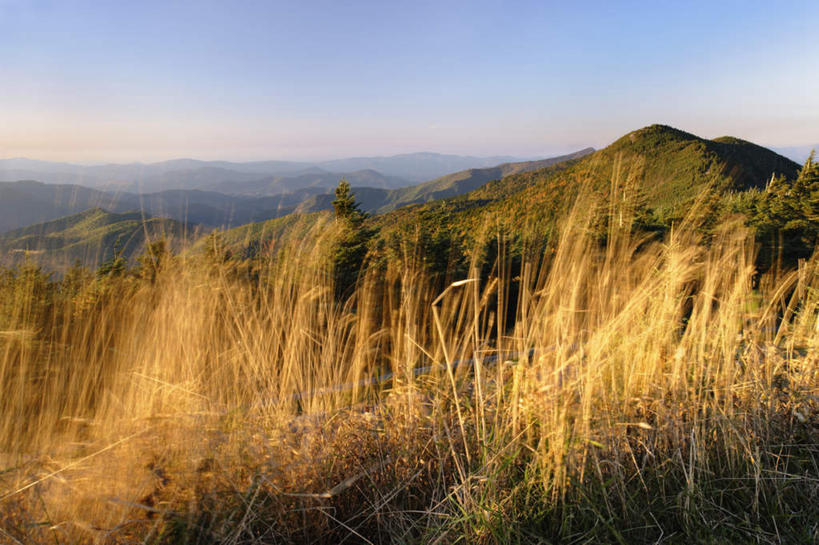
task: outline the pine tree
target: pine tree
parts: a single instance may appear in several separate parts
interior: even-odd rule
[[[336,298],[341,299],[352,291],[365,258],[367,251],[367,243],[372,234],[363,224],[367,216],[359,207],[355,200],[349,184],[346,180],[341,179],[335,191],[336,199],[332,202],[337,222],[336,241],[332,256],[332,263]]]
[[[811,154],[795,180],[791,181],[780,176],[773,178],[764,192],[760,194],[753,206],[753,211],[750,223],[756,228],[760,238],[763,242],[763,256],[769,261],[781,258],[789,266],[795,265],[797,259],[810,257],[819,239],[819,165],[813,161],[815,155]]]
[[[336,198],[332,203],[335,213],[337,219],[350,221],[358,224],[365,216],[356,202],[349,183],[346,179],[341,179],[335,191]]]

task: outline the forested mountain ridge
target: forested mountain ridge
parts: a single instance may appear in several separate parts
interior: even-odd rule
[[[55,219],[97,207],[114,212],[141,210],[150,216],[167,217],[183,222],[225,229],[295,213],[331,209],[332,191],[342,177],[356,187],[357,196],[366,210],[383,212],[414,202],[422,202],[465,193],[492,179],[514,172],[530,170],[587,152],[575,154],[531,162],[509,163],[486,169],[475,169],[456,173],[415,186],[390,189],[407,183],[401,179],[387,177],[373,170],[356,171],[349,175],[333,173],[314,168],[309,173],[260,179],[255,172],[247,182],[225,182],[212,191],[197,189],[171,189],[149,193],[134,193],[126,191],[107,191],[69,184],[47,184],[31,180],[0,183],[0,232]],[[188,162],[173,162],[182,166],[188,166]],[[221,169],[215,166],[207,169]]]
[[[166,242],[169,250],[180,251],[203,233],[201,228],[185,225],[172,219],[149,217],[138,211],[117,214],[97,208],[55,220],[11,231],[0,235],[0,264],[7,266],[19,265],[27,261],[39,264],[52,271],[63,272],[78,261],[84,266],[95,269],[99,264],[119,257],[126,263],[131,261],[144,250],[146,243],[162,240]]]
[[[240,194],[246,192],[241,187],[244,182],[252,186],[278,179],[295,178],[324,174],[337,179],[344,176],[356,180],[356,184],[389,188],[408,186],[464,169],[489,167],[502,163],[521,160],[510,156],[480,157],[453,155],[424,152],[378,157],[358,157],[318,161],[259,161],[243,162],[176,159],[151,163],[106,164],[86,165],[19,158],[0,159],[0,181],[12,181],[30,179],[47,183],[80,185],[93,188],[138,193],[150,193],[172,189],[190,189],[231,191],[231,186],[236,185]],[[370,171],[377,171],[377,181]],[[289,185],[285,180],[279,185]]]

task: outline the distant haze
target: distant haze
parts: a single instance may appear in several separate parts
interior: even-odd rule
[[[773,147],[809,145],[819,140],[819,70],[815,69],[819,40],[819,3],[814,0],[650,2],[574,2],[424,1],[401,3],[377,1],[231,2],[204,0],[126,2],[0,0],[0,157],[26,157],[64,161],[154,161],[182,157],[242,161],[275,159],[312,161],[355,156],[374,156],[423,151],[479,156],[545,157],[590,146],[603,147],[628,130],[657,122],[680,126],[709,138],[732,135]]]
[[[385,188],[398,188],[466,169],[492,167],[499,164],[525,160],[509,156],[476,157],[427,153],[417,153],[392,156],[360,157],[314,162],[274,161],[240,162],[177,159],[153,163],[113,163],[94,165],[81,165],[76,163],[43,161],[26,158],[0,159],[0,181],[34,180],[47,183],[76,184],[92,187],[141,192],[168,189],[213,189],[230,192],[233,185],[252,183],[265,186],[276,185],[284,192],[316,185],[334,187],[340,178],[346,178],[354,185]]]
[[[786,157],[787,157],[799,163],[804,163],[810,155],[812,151],[819,153],[819,143],[812,145],[774,148],[774,150]]]

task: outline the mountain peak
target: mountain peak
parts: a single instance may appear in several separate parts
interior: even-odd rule
[[[621,147],[632,144],[636,145],[649,146],[664,144],[669,142],[678,141],[696,141],[701,139],[695,135],[667,125],[659,124],[653,124],[628,133],[613,143],[612,146]]]

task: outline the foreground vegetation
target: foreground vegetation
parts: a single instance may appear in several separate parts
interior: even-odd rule
[[[256,260],[236,260],[212,235],[203,254],[172,257],[160,243],[152,246],[129,273],[124,263],[109,262],[96,275],[77,267],[56,283],[32,266],[5,275],[0,302],[0,540],[12,543],[326,543],[685,542],[816,542],[819,538],[819,257],[800,260],[791,267],[757,267],[760,246],[748,224],[762,212],[705,226],[709,203],[696,204],[681,222],[663,231],[645,230],[633,197],[602,200],[593,189],[581,190],[572,211],[557,221],[557,234],[544,246],[509,240],[493,228],[465,264],[439,268],[410,235],[393,243],[394,258],[373,260],[352,290],[339,290],[339,272],[364,251],[363,220],[347,202],[346,217],[322,221]]]

